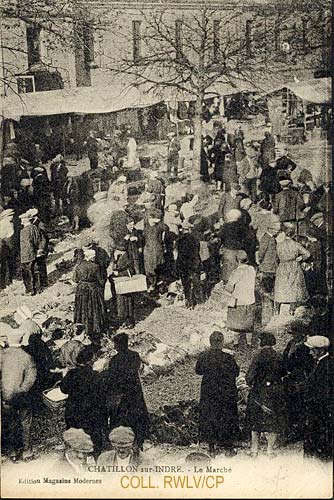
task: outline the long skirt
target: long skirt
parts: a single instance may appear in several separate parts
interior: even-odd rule
[[[228,307],[227,312],[227,318],[226,327],[232,331],[241,332],[252,332],[254,328],[255,314],[255,303],[250,305],[241,305],[234,307]]]
[[[74,322],[83,324],[88,335],[93,334],[98,334],[104,332],[107,324],[107,315],[104,300],[104,290],[95,283],[85,282],[79,282],[76,289],[74,312]]]
[[[276,274],[274,297],[275,302],[280,303],[303,303],[307,301],[309,297],[304,276],[303,271],[299,263],[294,260],[280,263],[277,269]]]

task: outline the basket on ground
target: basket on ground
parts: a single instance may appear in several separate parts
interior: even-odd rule
[[[52,411],[58,411],[65,407],[66,401],[68,397],[68,395],[63,393],[60,389],[59,387],[52,387],[52,388],[44,390],[42,394],[43,400],[44,403],[47,408]]]

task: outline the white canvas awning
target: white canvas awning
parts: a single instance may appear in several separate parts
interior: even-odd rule
[[[2,114],[4,118],[18,120],[22,117],[44,116],[73,113],[78,114],[86,114],[107,113],[119,111],[125,109],[147,107],[156,104],[162,100],[160,96],[156,96],[149,92],[140,91],[136,88],[132,87],[127,88],[114,86],[106,88],[90,87],[81,87],[73,89],[64,89],[23,94],[19,94],[4,98],[1,101]]]
[[[290,90],[294,94],[298,97],[308,102],[318,104],[331,104],[331,78],[320,78],[318,79],[313,79],[304,81],[296,82],[290,82],[280,86],[271,91],[268,94],[276,93],[286,88]]]

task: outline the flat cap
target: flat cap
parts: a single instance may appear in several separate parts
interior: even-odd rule
[[[316,335],[315,336],[311,336],[307,338],[306,342],[304,343],[307,347],[312,348],[325,348],[329,347],[330,343],[328,338],[324,336]]]
[[[91,439],[89,435],[85,433],[83,429],[70,428],[63,433],[63,439],[66,444],[74,450],[89,453],[93,452],[93,444]]]
[[[119,426],[111,431],[109,435],[110,442],[115,445],[120,446],[125,446],[132,445],[136,436],[130,427]]]

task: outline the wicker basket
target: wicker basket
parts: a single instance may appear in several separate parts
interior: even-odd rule
[[[60,411],[61,409],[65,407],[66,401],[68,397],[68,395],[64,393],[64,398],[60,400],[56,401],[50,398],[48,395],[51,391],[57,387],[57,385],[53,387],[45,390],[44,390],[42,394],[44,405],[50,410],[54,412]]]

